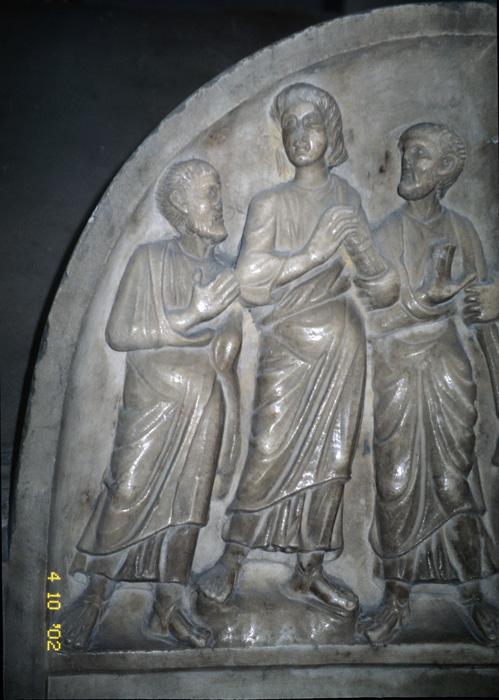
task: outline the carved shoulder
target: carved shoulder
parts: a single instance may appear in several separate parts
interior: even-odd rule
[[[331,176],[334,182],[337,199],[339,204],[347,204],[354,207],[358,210],[362,207],[361,197],[355,188],[349,184],[347,180],[335,174]]]
[[[259,215],[262,219],[265,215],[272,216],[282,197],[283,185],[276,185],[278,186],[260,192],[254,195],[250,201],[248,209],[248,219],[251,214]]]
[[[255,194],[251,200],[248,209],[247,217],[243,234],[240,257],[250,250],[268,251],[274,247],[275,237],[275,219],[279,206],[280,199],[279,188],[277,187]]]
[[[168,244],[167,240],[138,246],[130,258],[120,283],[114,302],[106,329],[106,341],[111,348],[118,351],[129,351],[142,346],[143,336],[147,335],[146,328],[150,329],[153,320],[149,318],[150,309],[153,308],[152,277],[156,274],[151,268],[151,262],[159,262]]]

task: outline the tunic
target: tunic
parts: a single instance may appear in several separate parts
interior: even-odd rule
[[[436,219],[426,223],[411,217],[403,206],[388,217],[375,234],[380,251],[397,266],[401,280],[401,300],[390,309],[373,312],[370,324],[377,338],[374,342],[374,454],[376,477],[376,499],[371,541],[376,552],[383,558],[385,578],[407,581],[464,581],[489,575],[497,570],[497,554],[479,516],[483,506],[477,471],[473,476],[478,487],[473,494],[469,477],[476,468],[474,457],[476,410],[476,389],[471,366],[454,321],[457,311],[457,299],[428,308],[419,303],[413,293],[423,284],[425,268],[436,245],[449,241],[457,246],[451,274],[457,279],[464,272],[475,271],[478,281],[486,279],[487,269],[478,235],[468,220],[443,207]]]
[[[95,509],[78,545],[79,551],[93,556],[86,563],[84,570],[98,572],[119,580],[159,579],[160,557],[164,558],[165,540],[168,528],[187,525],[202,526],[207,522],[210,499],[221,441],[224,418],[222,382],[214,362],[214,345],[222,340],[220,333],[203,325],[184,334],[176,332],[168,323],[168,311],[185,308],[189,304],[194,281],[209,282],[224,268],[214,257],[200,260],[185,253],[176,239],[140,246],[133,255],[124,274],[107,327],[107,341],[114,349],[127,352],[125,383],[110,467]]]
[[[339,256],[329,261],[319,269],[277,289],[276,280],[289,255],[298,251],[308,242],[324,209],[336,204],[353,205],[367,227],[358,194],[342,179],[333,174],[323,188],[308,190],[288,182],[256,196],[250,205],[237,267],[240,272],[242,297],[254,306],[253,315],[260,334],[256,390],[249,453],[235,499],[230,508],[230,520],[223,538],[249,546],[288,551],[341,550],[343,544],[341,520],[343,485],[350,478],[351,464],[360,424],[364,393],[366,362],[364,322],[353,299],[346,293],[351,283]]]

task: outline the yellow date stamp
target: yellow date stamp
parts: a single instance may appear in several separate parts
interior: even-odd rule
[[[60,651],[61,647],[60,637],[62,633],[60,624],[53,624],[47,631],[47,651]],[[46,605],[48,610],[52,611],[56,611],[60,610],[61,606],[60,600],[61,596],[59,592],[47,592],[47,600]],[[55,572],[51,572],[47,579],[49,581],[53,583],[61,580],[59,575]]]

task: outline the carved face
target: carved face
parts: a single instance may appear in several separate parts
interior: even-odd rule
[[[327,132],[323,116],[319,109],[311,102],[299,102],[292,105],[284,112],[281,120],[283,143],[290,162],[296,167],[301,167],[309,165],[324,157],[328,144]]]
[[[184,208],[187,218],[186,223],[189,230],[202,237],[207,238],[216,243],[223,241],[228,235],[224,224],[220,182],[217,172],[199,175],[193,179],[191,186],[184,193]]]
[[[415,134],[406,139],[401,147],[402,161],[401,179],[398,188],[399,195],[407,200],[419,200],[431,193],[437,186],[441,177],[440,167],[442,154],[439,144],[428,135],[419,135]]]

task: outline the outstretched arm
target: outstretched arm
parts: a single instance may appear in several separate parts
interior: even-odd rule
[[[344,245],[357,270],[357,276],[354,280],[358,294],[367,310],[371,311],[376,309],[385,308],[392,305],[398,300],[400,292],[400,281],[397,271],[379,252],[375,246],[371,230],[362,207],[359,208],[359,225],[355,233],[347,238]]]

